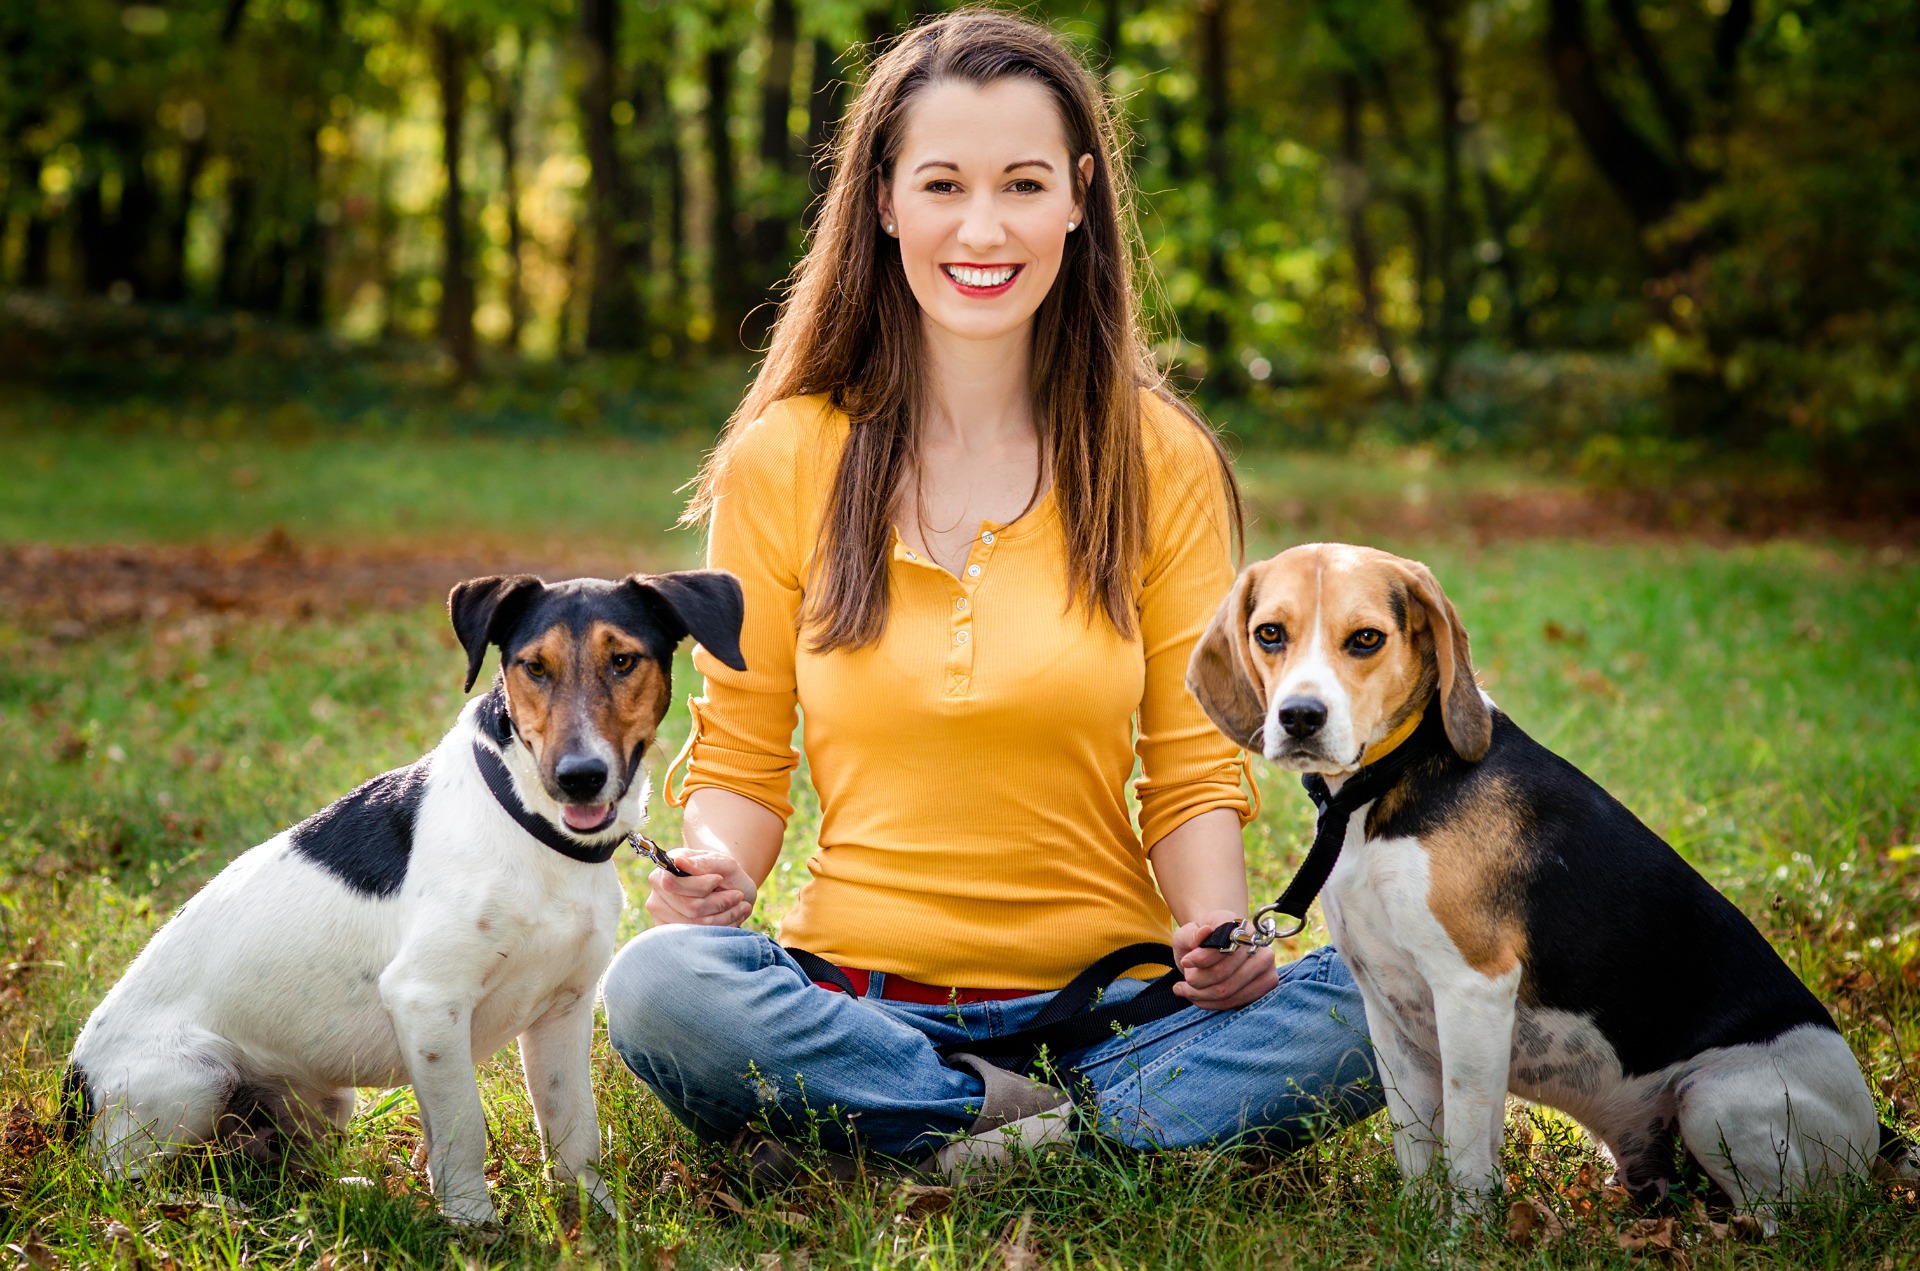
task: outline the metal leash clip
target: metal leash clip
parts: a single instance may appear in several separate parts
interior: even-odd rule
[[[658,866],[669,873],[678,877],[691,877],[690,872],[680,866],[669,857],[664,849],[648,837],[635,830],[629,835],[629,841],[637,853],[650,859]]]
[[[1200,947],[1218,950],[1238,949],[1244,951],[1267,947],[1280,940],[1287,939],[1300,934],[1307,925],[1304,915],[1294,920],[1294,925],[1288,930],[1280,930],[1278,918],[1282,915],[1276,903],[1257,909],[1248,921],[1235,924],[1223,924],[1208,935]]]

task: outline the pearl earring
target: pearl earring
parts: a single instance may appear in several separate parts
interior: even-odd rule
[[[1066,227],[1067,231],[1071,232],[1076,229],[1077,223],[1071,220],[1067,222]]]
[[[890,221],[885,224],[885,231],[890,235],[895,233],[895,224]]]

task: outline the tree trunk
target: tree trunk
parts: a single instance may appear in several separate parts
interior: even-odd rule
[[[679,324],[673,334],[677,344],[685,335],[686,308],[685,298],[692,288],[688,214],[689,186],[686,156],[681,143],[679,120],[663,91],[656,143],[658,160],[666,175],[666,249],[669,287],[677,303],[676,314]],[[677,28],[670,23],[666,29],[663,64],[676,66],[680,61]]]
[[[222,238],[220,267],[216,288],[216,299],[222,306],[251,308],[253,289],[250,276],[255,255],[253,240],[255,233],[255,190],[251,177],[246,174],[247,163],[245,155],[231,155],[229,159],[226,193],[227,215]]]
[[[586,71],[581,100],[591,174],[588,198],[593,235],[585,347],[597,350],[632,349],[639,346],[644,332],[644,313],[637,284],[634,228],[626,224],[630,203],[627,178],[614,129],[611,111],[618,96],[615,85],[621,0],[582,0],[580,12],[585,48]]]
[[[1361,87],[1357,74],[1348,70],[1339,76],[1342,129],[1341,161],[1339,169],[1341,200],[1346,218],[1362,320],[1381,356],[1386,359],[1390,384],[1401,402],[1410,402],[1411,397],[1378,304],[1374,279],[1377,261],[1367,224],[1368,178],[1365,163]]]
[[[718,30],[705,58],[706,103],[704,117],[712,190],[710,233],[714,333],[720,348],[731,352],[739,346],[741,323],[745,315],[738,200],[733,150],[728,128],[733,81],[734,52]]]
[[[1453,0],[1417,0],[1417,8],[1429,52],[1440,145],[1441,185],[1434,263],[1440,290],[1432,346],[1432,362],[1427,389],[1429,400],[1445,401],[1451,366],[1463,338],[1467,284],[1461,273],[1460,260],[1466,236],[1461,175],[1460,118],[1461,92],[1458,42],[1452,29]]]
[[[461,37],[443,22],[433,27],[434,61],[441,102],[443,129],[442,159],[446,177],[441,213],[443,243],[442,288],[438,331],[461,378],[470,377],[476,369],[477,352],[473,327],[474,284],[470,269],[461,164],[465,111],[466,81],[465,51]]]
[[[763,200],[753,226],[753,277],[748,283],[745,340],[749,347],[760,348],[770,328],[778,304],[779,286],[790,266],[791,195],[789,183],[796,159],[795,141],[789,124],[797,42],[797,14],[794,0],[769,0],[768,54],[762,74],[759,152]]]
[[[845,77],[839,73],[834,45],[824,38],[816,37],[812,43],[812,65],[810,73],[807,146],[809,161],[809,187],[811,198],[806,219],[811,228],[820,196],[824,194],[831,177],[831,149],[833,128],[843,113],[846,84]]]
[[[1230,143],[1231,101],[1228,77],[1228,33],[1227,0],[1200,0],[1197,12],[1204,149],[1211,208],[1205,275],[1208,285],[1201,321],[1202,343],[1208,348],[1210,373],[1216,386],[1236,387],[1238,379],[1230,346],[1231,331],[1226,312],[1232,285],[1223,241],[1231,202],[1234,166]]]
[[[1639,132],[1600,83],[1586,26],[1586,0],[1549,0],[1545,47],[1550,70],[1562,104],[1602,175],[1643,230],[1665,219],[1681,201],[1685,184],[1681,172]]]
[[[1124,0],[1104,0],[1102,12],[1102,41],[1105,57],[1105,72],[1110,76],[1119,63],[1123,44]]]
[[[194,192],[210,149],[204,132],[181,148],[181,176],[172,213],[164,229],[162,254],[156,293],[162,300],[176,303],[185,299],[187,288],[186,266],[187,240],[194,203]]]
[[[323,158],[319,143],[320,120],[324,108],[315,102],[314,111],[315,123],[303,131],[309,186],[302,217],[296,261],[296,283],[293,289],[293,318],[302,325],[317,329],[324,323],[327,252],[327,231],[320,218],[319,205],[323,197]],[[471,326],[471,282],[468,286],[468,326]]]
[[[45,200],[40,191],[43,165],[42,156],[28,151],[21,165],[21,187],[26,193],[28,208],[18,284],[25,289],[44,290],[50,285],[52,221],[45,215]]]
[[[517,176],[517,126],[525,43],[523,36],[518,43],[517,56],[513,69],[492,76],[492,120],[497,144],[500,151],[502,191],[507,235],[506,305],[509,319],[505,345],[509,350],[518,351],[524,326],[526,305],[522,262],[523,232],[519,206],[520,195]]]

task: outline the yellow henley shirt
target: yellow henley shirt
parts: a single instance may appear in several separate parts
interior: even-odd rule
[[[696,700],[683,794],[706,787],[730,790],[788,818],[796,706],[821,810],[818,850],[806,863],[811,875],[781,927],[781,941],[847,965],[964,987],[1054,989],[1116,946],[1168,937],[1171,916],[1154,883],[1145,851],[1192,816],[1221,807],[1249,816],[1237,749],[1210,724],[1183,684],[1190,651],[1233,579],[1229,511],[1212,446],[1191,421],[1158,397],[1144,393],[1143,428],[1149,483],[1150,536],[1138,594],[1139,635],[1124,640],[1105,617],[1066,603],[1065,543],[1051,493],[1010,526],[984,522],[958,577],[892,539],[889,618],[881,640],[858,650],[813,653],[796,628],[819,526],[849,422],[822,397],[787,399],[743,428],[721,477],[711,523],[708,564],[737,574],[746,594],[741,673],[696,650],[706,696]],[[1138,756],[1139,831],[1133,825],[1126,791]]]

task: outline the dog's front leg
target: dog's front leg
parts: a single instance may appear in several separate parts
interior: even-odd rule
[[[563,1188],[578,1181],[604,1212],[613,1213],[613,1203],[599,1174],[599,1128],[591,1078],[591,1048],[594,1020],[592,993],[573,989],[570,999],[555,1004],[519,1036],[519,1043],[526,1084],[555,1183]]]
[[[1369,1026],[1380,1070],[1392,1131],[1393,1150],[1407,1188],[1412,1192],[1429,1181],[1429,1173],[1443,1140],[1443,1104],[1438,1061],[1405,1039],[1392,1016],[1379,1017],[1369,1010]]]
[[[485,1175],[487,1130],[472,1057],[472,1012],[476,996],[468,985],[440,980],[402,957],[381,976],[380,990],[414,1089],[427,1143],[427,1162],[431,1186],[444,1214],[457,1222],[475,1224],[491,1221],[495,1215]]]
[[[1490,978],[1468,968],[1435,988],[1436,1025],[1441,1057],[1448,1178],[1471,1212],[1481,1212],[1504,1188],[1504,1177],[1499,1168],[1520,971],[1518,964],[1505,975]]]

